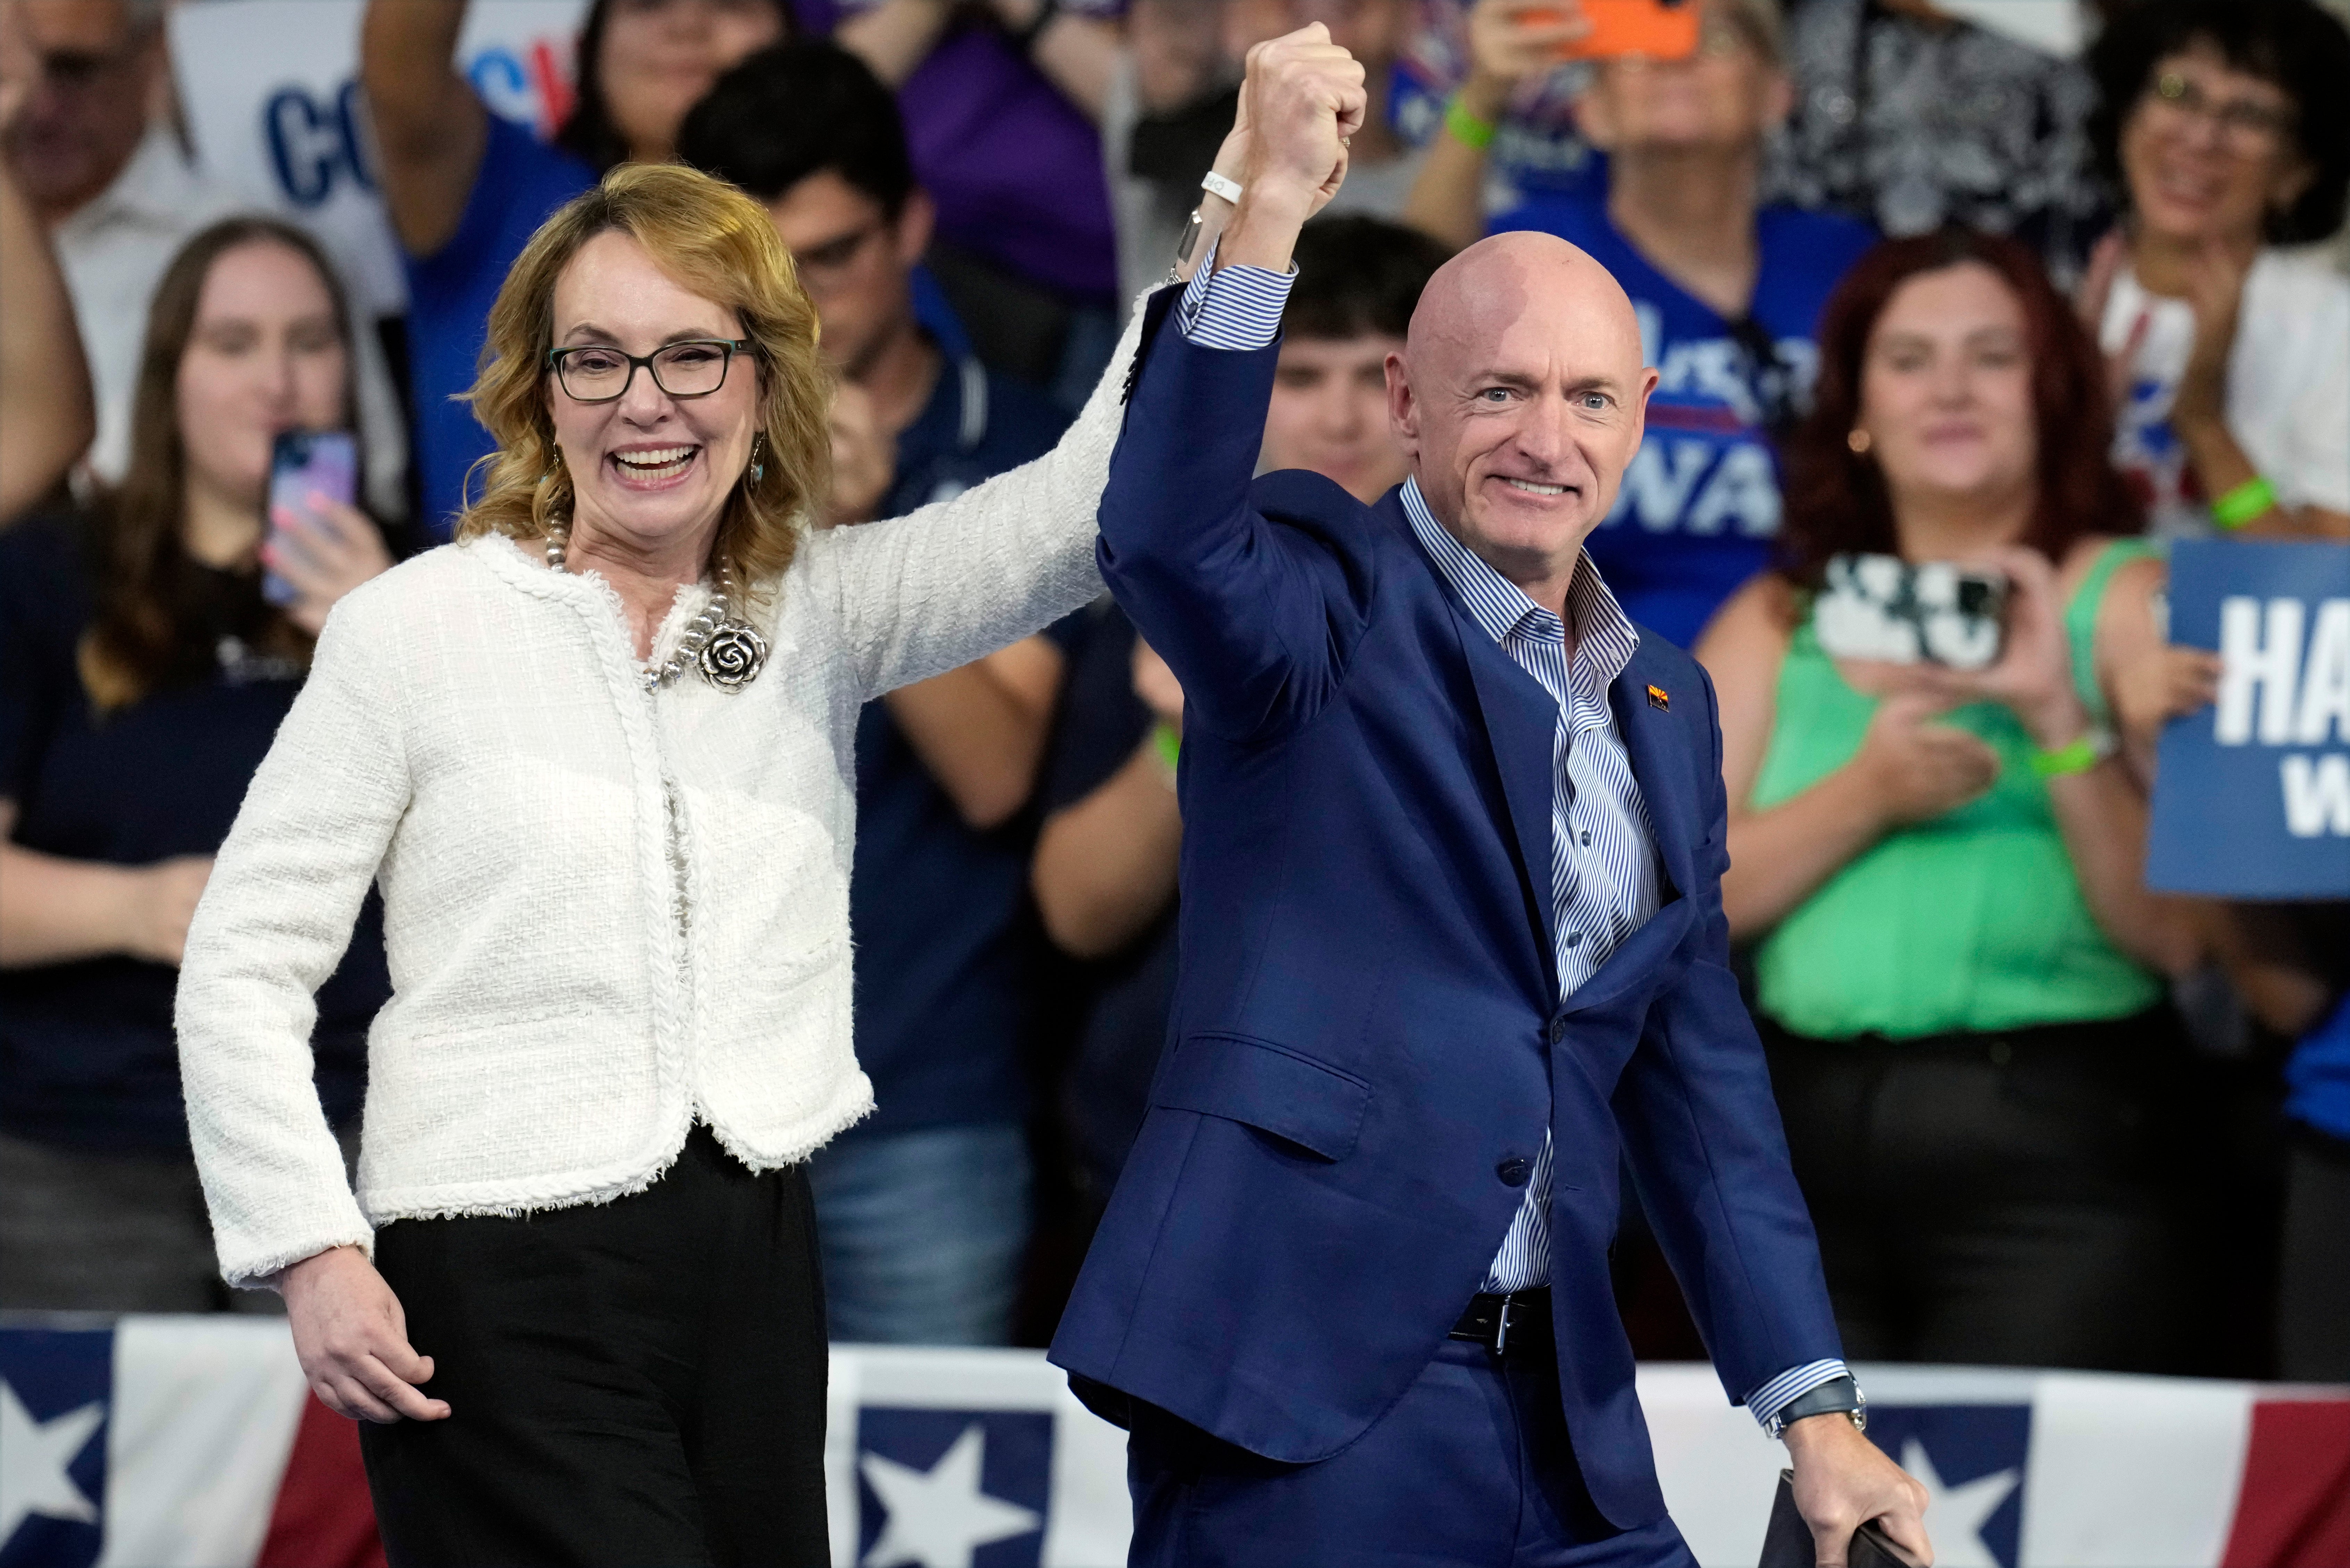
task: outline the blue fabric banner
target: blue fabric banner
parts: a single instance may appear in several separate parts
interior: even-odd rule
[[[2147,876],[2158,890],[2257,900],[2350,898],[2350,545],[2182,540],[2172,548],[2168,590],[2170,638],[2175,644],[2219,649],[2227,666],[2217,704],[2168,725],[2160,742]]]

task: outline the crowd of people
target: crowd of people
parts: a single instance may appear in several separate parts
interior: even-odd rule
[[[1002,566],[876,530],[1053,452],[1090,451],[1093,393],[1139,292],[1163,279],[1230,124],[1249,46],[1317,21],[1365,67],[1371,107],[1337,198],[1301,237],[1259,468],[1313,470],[1367,504],[1406,477],[1387,381],[1423,285],[1458,247],[1505,229],[1559,235],[1600,262],[1630,295],[1658,386],[1617,506],[1588,548],[1633,621],[1698,655],[1718,689],[1731,848],[1724,905],[1850,1357],[2350,1379],[2350,903],[2225,906],[2151,894],[2143,876],[2156,734],[2216,689],[2214,659],[2166,643],[2163,545],[2186,537],[2350,539],[2350,286],[2339,247],[2350,169],[2350,33],[2325,0],[2100,0],[2085,55],[2060,60],[1916,0],[1705,0],[1693,56],[1558,64],[1586,23],[1568,0],[592,0],[578,38],[577,106],[550,141],[490,110],[459,67],[468,0],[369,0],[358,62],[383,202],[407,264],[402,330],[355,317],[331,258],[300,226],[244,212],[191,160],[176,125],[162,0],[0,0],[0,1307],[182,1312],[276,1306],[224,1283],[191,1149],[172,1005],[188,926],[219,850],[343,597],[504,504],[525,538],[537,491],[596,481],[517,468],[484,365],[500,297],[549,213],[622,168],[681,163],[724,179],[763,209],[819,318],[829,428],[743,427],[754,473],[829,471],[827,493],[776,497],[869,577],[898,562],[933,619],[853,719],[850,1017],[874,1104],[806,1162],[829,1333],[844,1341],[1043,1344],[1150,1103],[1176,984],[1184,691],[1107,597],[955,668],[954,572]],[[556,909],[515,910],[494,886],[498,813],[567,809],[540,770],[607,766],[526,716],[451,711],[514,752],[447,813],[447,929],[387,929],[361,876],[348,948],[285,956],[315,987],[310,1072],[338,1139],[307,1158],[355,1160],[359,1111],[418,1088],[368,1085],[368,1033],[404,964],[459,936],[536,975],[515,1019],[561,1074],[565,974],[592,989],[596,882],[575,879]],[[2003,658],[1981,675],[1856,665],[1823,649],[1812,610],[1832,556],[1995,562],[2012,586]],[[352,501],[270,495],[273,438],[288,430],[354,430],[366,461]],[[1694,1351],[1636,1202],[1627,1204],[1617,1285],[1644,1352]],[[340,826],[383,848],[371,774],[418,762],[347,752]],[[344,695],[406,709],[449,673],[419,668],[410,687]],[[733,826],[746,866],[798,829]],[[346,636],[401,643],[382,597]],[[771,455],[788,439],[830,447],[803,470]],[[2123,761],[2069,756],[2085,724]]]

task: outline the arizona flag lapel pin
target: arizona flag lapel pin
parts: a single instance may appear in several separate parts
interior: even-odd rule
[[[1655,709],[1669,711],[1669,696],[1664,690],[1651,683],[1646,687],[1646,692],[1648,702]]]

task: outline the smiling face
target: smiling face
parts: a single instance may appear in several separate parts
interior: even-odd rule
[[[1330,478],[1366,504],[1374,503],[1409,472],[1408,458],[1388,421],[1385,365],[1389,357],[1403,352],[1404,341],[1384,334],[1367,333],[1350,338],[1284,337],[1281,345],[1262,450],[1262,466],[1268,470],[1305,469]]]
[[[1516,232],[1482,241],[1438,270],[1412,319],[1407,351],[1388,360],[1389,412],[1435,517],[1504,576],[1534,595],[1534,584],[1555,584],[1560,597],[1585,538],[1606,517],[1641,437],[1646,404],[1658,377],[1643,367],[1640,337],[1630,303],[1611,275],[1584,253],[1553,236]]]
[[[2241,242],[2258,238],[2266,212],[2296,200],[2312,177],[2293,131],[2293,103],[2283,88],[2263,78],[2232,68],[2215,47],[2202,43],[2157,62],[2142,97],[2123,125],[2118,151],[2133,212],[2143,227],[2173,241],[2192,243],[2209,238]]]
[[[1869,438],[1869,456],[1881,467],[1898,518],[1905,500],[1944,504],[1956,500],[1990,510],[2008,506],[2034,488],[2038,449],[2027,319],[2022,301],[1995,271],[1978,262],[1969,261],[1912,276],[1891,295],[1872,329],[1863,356],[1858,426]]]
[[[552,371],[544,380],[555,436],[574,492],[573,535],[583,541],[600,537],[648,553],[699,534],[705,550],[733,491],[744,473],[759,415],[759,378],[750,355],[737,352],[718,390],[686,400],[665,394],[646,368],[637,368],[623,396],[608,402],[582,403],[566,392]],[[623,232],[607,231],[588,241],[565,268],[553,289],[553,348],[598,347],[641,357],[683,340],[743,338],[743,325],[733,310],[692,293],[666,275],[640,244]]]
[[[222,251],[204,277],[190,336],[175,379],[177,417],[188,467],[188,483],[241,507],[260,507],[276,436],[291,429],[336,429],[347,424],[348,355],[332,294],[307,258],[283,244],[262,240]]]

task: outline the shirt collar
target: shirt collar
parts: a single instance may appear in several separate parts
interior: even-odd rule
[[[1567,630],[1555,615],[1536,603],[1473,553],[1435,518],[1413,476],[1402,485],[1401,502],[1416,535],[1442,575],[1465,601],[1477,623],[1499,645],[1515,633],[1539,639],[1564,640]],[[1603,691],[1620,676],[1638,645],[1638,635],[1586,551],[1581,555],[1568,591],[1566,608],[1574,623],[1573,663]]]

